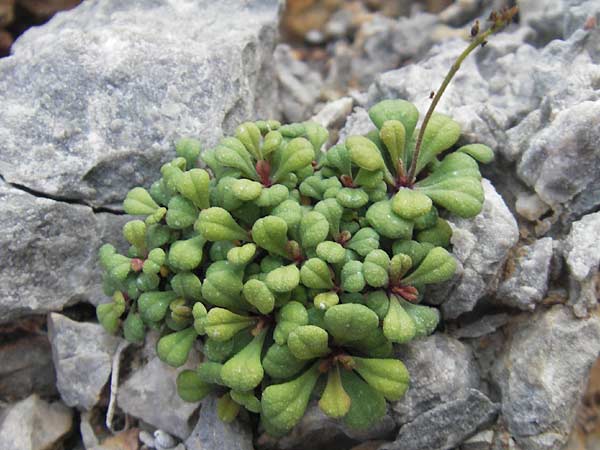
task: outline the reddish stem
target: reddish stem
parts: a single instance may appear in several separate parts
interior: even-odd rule
[[[265,160],[258,160],[255,166],[256,171],[260,178],[262,184],[266,187],[270,187],[272,184],[270,177],[271,167],[269,162]]]

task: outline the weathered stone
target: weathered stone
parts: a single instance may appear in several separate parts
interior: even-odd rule
[[[497,416],[499,405],[492,402],[482,393],[475,389],[470,389],[465,396],[437,406],[421,415],[411,422],[401,427],[396,440],[392,443],[382,446],[380,450],[427,450],[431,449],[444,450],[452,449],[481,428],[490,425]]]
[[[0,345],[0,384],[0,399],[4,401],[13,401],[22,399],[33,393],[44,396],[57,395],[55,370],[53,365],[50,345],[47,336],[32,334],[28,334],[14,340],[8,340]]]
[[[499,328],[507,324],[510,319],[510,315],[503,313],[498,314],[486,315],[475,321],[456,329],[452,330],[451,335],[456,338],[460,339],[469,338],[467,339],[477,338],[494,333]]]
[[[321,110],[309,120],[316,122],[330,131],[332,128],[339,127],[345,120],[352,110],[353,103],[353,99],[349,97],[344,97],[325,104]]]
[[[537,240],[531,245],[523,246],[517,249],[513,259],[509,258],[505,272],[507,276],[505,280],[501,282],[496,293],[496,297],[502,304],[524,310],[533,310],[546,294],[550,269],[550,264],[553,254],[553,241],[550,237]]]
[[[584,216],[580,221],[573,222],[571,231],[564,241],[563,251],[569,274],[569,302],[573,307],[575,314],[579,317],[583,317],[598,304],[597,296],[598,270],[600,262],[600,242],[598,238],[600,234],[600,212]]]
[[[104,213],[95,214],[90,207],[38,197],[10,186],[0,179],[0,229],[4,230],[0,235],[0,246],[3,250],[3,263],[0,269],[0,324],[22,316],[58,310],[80,301],[98,302],[105,297],[101,290],[101,271],[97,259],[97,251],[104,240],[109,239],[118,244],[120,230],[127,217]]]
[[[2,145],[0,173],[6,180],[49,195],[80,200],[92,205],[118,204],[132,186],[148,185],[155,180],[161,164],[173,156],[173,141],[182,135],[198,136],[207,146],[214,145],[225,129],[229,133],[241,121],[275,114],[276,94],[272,61],[280,5],[278,0],[199,2],[173,2],[166,0],[145,0],[133,2],[109,0],[98,3],[86,1],[71,11],[58,14],[46,25],[30,29],[13,45],[13,56],[0,60],[0,141]]]
[[[460,450],[489,450],[493,442],[494,434],[494,430],[485,430],[480,432],[463,442],[460,446]]]
[[[203,400],[198,421],[190,436],[185,441],[185,446],[187,450],[219,450],[223,449],[232,450],[253,450],[252,437],[252,433],[249,424],[242,422],[239,418],[230,423],[226,423],[218,418],[217,413],[216,399],[213,395]]]
[[[0,448],[14,450],[46,450],[59,444],[61,439],[72,429],[72,411],[59,402],[49,403],[41,399],[35,393],[29,397],[15,404],[8,406],[4,411],[0,412]]]
[[[351,429],[339,421],[331,418],[323,413],[315,401],[310,404],[300,422],[284,437],[277,442],[276,448],[280,450],[303,450],[309,441],[311,449],[320,450],[325,450],[348,447],[359,442],[376,439],[392,439],[396,426],[394,420],[388,412],[378,423],[369,429],[360,431]]]
[[[50,343],[52,347],[52,356],[56,370],[57,386],[63,400],[68,406],[89,410],[97,403],[111,372],[112,357],[121,339],[110,335],[99,324],[77,322],[57,313],[51,313],[48,318],[48,326]]]
[[[411,422],[430,410],[440,405],[446,404],[466,395],[471,388],[479,388],[480,383],[477,365],[469,348],[457,340],[444,334],[437,333],[424,339],[419,339],[407,344],[398,346],[396,355],[406,366],[411,376],[410,386],[408,391],[400,401],[393,403],[392,407],[395,421],[400,425]]]
[[[352,113],[348,117],[344,126],[340,131],[338,143],[343,143],[348,136],[357,135],[363,135],[376,128],[375,126],[369,118],[367,110],[361,107],[355,107]]]
[[[493,380],[500,387],[502,399],[502,413],[511,434],[523,450],[559,449],[567,440],[573,424],[577,405],[585,389],[589,372],[600,351],[600,317],[596,314],[584,320],[575,318],[567,306],[557,305],[548,310],[536,312],[533,316],[523,315],[520,320],[514,321],[505,331],[510,336],[502,354],[498,357],[492,371]]]
[[[446,284],[449,288],[442,299],[437,299],[432,295],[431,302],[438,303],[443,300],[441,310],[445,318],[453,319],[464,313],[472,310],[480,299],[494,291],[499,279],[501,269],[510,249],[515,245],[518,239],[518,230],[516,222],[503,200],[488,180],[482,180],[485,196],[482,212],[476,217],[472,219],[464,219],[452,217],[448,219],[453,229],[453,235],[451,239],[453,246],[453,253],[460,262],[462,267],[462,274],[457,276]],[[444,292],[439,290],[434,292]]]
[[[187,438],[193,430],[190,420],[198,408],[199,403],[189,403],[182,400],[177,393],[176,382],[177,375],[181,370],[196,368],[199,362],[198,352],[192,351],[186,364],[178,369],[170,367],[156,356],[155,348],[158,337],[157,333],[148,333],[143,351],[144,356],[148,358],[148,362],[134,371],[124,383],[120,386],[117,399],[120,408],[126,413],[138,418],[155,427],[163,430],[183,440]]]
[[[286,120],[290,122],[294,122],[306,120],[311,117],[315,105],[320,96],[321,89],[323,82],[320,74],[312,69],[305,63],[295,58],[292,50],[290,46],[286,44],[281,44],[276,47],[273,59],[279,85],[279,93],[282,111]]]

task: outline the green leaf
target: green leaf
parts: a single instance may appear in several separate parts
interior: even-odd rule
[[[229,212],[222,208],[216,207],[212,207],[201,211],[198,219],[195,225],[195,229],[200,232],[205,239],[209,241],[242,240],[247,240],[248,237],[246,231],[238,225]]]
[[[360,229],[352,238],[347,245],[347,248],[351,249],[355,251],[360,255],[364,257],[370,252],[375,249],[379,248],[379,236],[376,231],[371,228],[366,227]]]
[[[332,199],[326,199],[319,202],[315,205],[313,210],[323,215],[327,220],[329,224],[329,231],[332,237],[338,236],[339,232],[340,222],[344,211],[342,206],[336,200]]]
[[[321,242],[325,240],[329,232],[329,223],[326,217],[322,214],[315,211],[311,211],[303,216],[300,223],[300,235],[303,248],[307,249],[316,247]]]
[[[315,289],[328,289],[333,287],[332,274],[328,265],[322,260],[318,258],[311,258],[304,263],[300,271],[300,278],[304,286]]]
[[[406,188],[401,188],[394,196],[392,199],[392,210],[400,217],[407,220],[412,220],[429,212],[432,206],[432,202],[430,198],[418,191]]]
[[[309,141],[303,138],[293,138],[282,151],[280,163],[272,178],[275,182],[279,180],[288,173],[299,170],[308,165],[310,165],[315,156],[315,153],[313,147]]]
[[[282,219],[286,222],[288,229],[293,229],[299,224],[304,213],[302,208],[299,203],[294,200],[289,199],[284,201],[276,206],[271,213],[272,216],[278,217]]]
[[[237,265],[244,266],[251,262],[255,256],[256,252],[256,245],[252,243],[249,243],[239,247],[234,247],[230,249],[227,253],[227,260],[232,264]]]
[[[126,240],[132,245],[136,247],[141,250],[144,250],[146,247],[145,239],[146,235],[146,225],[143,221],[139,220],[134,220],[126,223],[123,227],[123,234]]]
[[[359,341],[366,338],[368,335],[378,328],[379,324],[379,320],[376,314],[367,307],[360,304],[349,303],[347,304],[340,304],[329,308],[325,314],[324,318],[327,331],[337,340],[341,342],[348,342]]]
[[[242,270],[226,261],[217,261],[210,265],[206,272],[205,278],[202,284],[202,296],[210,304],[233,310],[243,309],[244,305],[240,296],[243,286],[242,282],[243,272]]]
[[[380,130],[379,136],[384,143],[395,171],[396,171],[397,167],[396,165],[399,160],[404,160],[404,156],[406,139],[406,131],[403,123],[397,120],[386,120],[383,124]]]
[[[240,405],[234,401],[232,399],[229,393],[228,393],[217,399],[217,415],[222,422],[229,423],[231,422],[239,415]]]
[[[449,148],[457,142],[461,132],[460,125],[450,117],[439,113],[433,113],[428,123],[424,133],[419,157],[416,168],[416,175],[440,153]]]
[[[342,384],[345,390],[350,397],[351,401],[351,405],[349,410],[343,420],[350,428],[358,430],[365,430],[370,428],[382,419],[386,412],[386,406],[385,399],[381,393],[371,387],[353,372],[344,370],[341,374]]]
[[[232,390],[230,393],[231,398],[237,403],[245,407],[248,411],[256,413],[260,413],[261,409],[261,404],[257,397],[252,394],[252,392],[243,392]]]
[[[370,140],[362,136],[351,136],[345,140],[345,145],[348,150],[352,162],[361,168],[371,171],[375,171],[384,168],[384,161],[380,152],[376,145]]]
[[[160,322],[165,316],[170,303],[178,296],[174,291],[156,291],[154,292],[145,292],[139,296],[138,303],[139,312],[144,322]]]
[[[265,208],[271,208],[275,207],[283,202],[289,198],[289,192],[287,187],[281,184],[275,184],[268,188],[263,188],[259,197],[255,200],[255,204],[260,207]]]
[[[262,151],[264,157],[280,149],[281,145],[283,141],[283,137],[279,131],[270,131],[265,135],[264,139]]]
[[[193,323],[194,328],[199,335],[205,335],[206,333],[205,327],[207,314],[207,309],[202,303],[198,302],[193,305],[192,312],[192,316],[194,320]]]
[[[279,345],[274,343],[267,352],[262,362],[265,372],[271,377],[277,379],[284,379],[292,377],[302,370],[302,368],[306,365],[306,361],[300,360],[294,356],[287,345]]]
[[[195,274],[188,272],[182,272],[174,275],[170,283],[173,290],[178,296],[196,301],[200,301],[202,298],[201,290],[202,284],[199,278]]]
[[[366,295],[366,300],[365,304],[378,315],[379,319],[382,320],[384,319],[387,313],[389,306],[389,300],[388,296],[386,292],[382,290],[379,290],[370,292]]]
[[[305,130],[305,134],[306,138],[310,141],[314,149],[315,153],[320,151],[321,147],[327,142],[329,135],[328,131],[324,127],[320,125],[315,122],[308,121],[303,123]]]
[[[130,311],[123,325],[123,330],[125,339],[130,342],[136,344],[142,343],[144,341],[146,333],[145,332],[145,326],[139,314],[132,311]]]
[[[427,255],[415,271],[403,279],[404,284],[420,285],[438,283],[449,280],[454,274],[456,270],[456,261],[452,255],[446,250],[440,247],[434,247]]]
[[[162,361],[173,367],[179,367],[187,361],[189,353],[197,336],[196,330],[192,327],[190,327],[185,329],[162,337],[157,344],[157,354]]]
[[[412,240],[402,240],[394,242],[392,248],[394,256],[395,255],[400,253],[409,256],[411,260],[411,265],[418,266],[425,257],[433,247],[433,245],[426,243],[420,243],[416,241]],[[407,270],[411,267],[408,265]]]
[[[342,144],[339,144],[332,147],[325,153],[325,157],[322,163],[327,166],[331,167],[337,170],[340,175],[351,175],[351,162],[350,154],[346,146]]]
[[[363,263],[359,261],[349,261],[342,267],[341,276],[341,286],[344,291],[349,292],[359,292],[363,290],[365,286],[365,279],[363,273]]]
[[[221,378],[225,384],[234,390],[239,391],[248,391],[253,389],[260,384],[264,376],[264,371],[261,362],[261,354],[264,341],[267,333],[267,328],[255,337],[245,348],[235,355],[224,364],[221,373]]]
[[[179,157],[183,157],[186,161],[186,167],[188,170],[194,168],[198,160],[201,150],[201,143],[197,139],[189,138],[180,138],[175,144],[176,153]]]
[[[305,325],[295,328],[289,335],[287,341],[288,348],[296,358],[303,360],[308,360],[324,356],[330,352],[328,345],[328,335],[326,331],[319,327],[312,325]]]
[[[413,304],[404,300],[399,300],[407,313],[413,320],[416,326],[416,337],[422,337],[430,335],[435,331],[440,319],[439,309],[422,305]]]
[[[114,334],[118,331],[120,322],[119,318],[125,312],[125,304],[123,296],[118,290],[113,297],[113,302],[102,304],[97,306],[96,311],[97,319],[107,332]]]
[[[350,409],[351,403],[350,397],[345,391],[341,380],[339,367],[336,363],[335,366],[330,369],[325,389],[318,403],[321,410],[330,417],[335,418],[340,418],[346,415]]]
[[[262,189],[262,185],[258,182],[246,179],[240,179],[235,181],[232,185],[232,192],[239,200],[246,201],[251,201],[257,199],[261,195]]]
[[[232,138],[224,138],[214,152],[215,158],[220,165],[233,168],[239,170],[247,177],[251,179],[258,179],[258,174],[257,174],[249,154],[243,144],[238,139]]]
[[[205,209],[209,207],[209,186],[210,178],[207,172],[202,169],[192,169],[182,174],[177,181],[177,190],[182,196],[189,200],[199,209]]]
[[[136,215],[152,215],[159,207],[146,190],[140,187],[136,187],[129,191],[123,204],[123,208],[127,214]]]
[[[339,296],[334,292],[330,291],[326,292],[320,293],[315,296],[313,301],[315,308],[322,310],[326,310],[338,304],[339,302]]]
[[[381,129],[386,121],[392,120],[396,120],[402,123],[405,129],[405,133],[407,140],[412,136],[418,120],[419,114],[417,108],[411,103],[407,101],[399,99],[395,99],[393,100],[384,100],[378,103],[369,109],[369,116],[378,129]]]
[[[366,282],[371,286],[376,288],[386,286],[388,283],[388,270],[390,262],[390,258],[385,251],[378,249],[370,252],[365,258],[363,266],[363,274]]]
[[[271,291],[278,293],[283,293],[292,291],[299,284],[300,278],[300,272],[295,264],[292,264],[275,269],[268,274],[265,280],[266,284]]]
[[[290,301],[280,309],[277,315],[276,326],[274,330],[273,338],[277,344],[282,345],[286,344],[290,332],[302,325],[307,325],[309,320],[307,310],[301,303],[294,301]]]
[[[294,380],[284,383],[275,385],[271,385],[264,389],[261,401],[261,408],[262,412],[261,416],[262,422],[268,434],[278,437],[285,435],[298,423],[304,414],[312,392],[319,377],[318,364],[315,364],[300,376]]]
[[[333,264],[340,263],[344,260],[346,255],[346,251],[343,246],[336,242],[329,241],[325,241],[318,244],[316,248],[316,253],[318,257],[328,262]]]
[[[274,308],[275,302],[275,298],[272,292],[270,291],[265,283],[257,279],[250,279],[244,284],[243,291],[243,295],[247,302],[254,306],[261,314],[269,314]]]
[[[206,241],[202,236],[198,236],[186,240],[176,241],[171,246],[168,255],[168,263],[170,267],[177,271],[190,271],[196,268],[201,262],[203,254],[203,247]]]
[[[484,195],[477,164],[471,157],[463,153],[452,153],[444,158],[440,165],[430,176],[415,184],[415,188],[431,198],[433,202],[445,208],[452,213],[464,218],[474,217],[482,210]]]
[[[221,372],[224,364],[212,361],[206,361],[201,363],[196,370],[198,377],[204,382],[210,384],[215,384],[224,386],[224,383],[221,377]]]
[[[192,226],[198,217],[198,210],[193,203],[182,196],[174,196],[169,202],[166,217],[167,225],[173,229],[184,229]]]
[[[478,162],[486,164],[491,162],[494,158],[494,153],[492,149],[486,145],[482,144],[470,144],[461,147],[455,151],[459,152],[466,153]]]
[[[260,144],[261,134],[259,129],[254,123],[250,122],[245,122],[238,126],[235,131],[236,138],[241,142],[249,153],[257,160],[262,159],[262,153],[260,150]]]
[[[287,234],[288,228],[286,221],[280,217],[272,216],[266,216],[256,221],[252,228],[252,238],[257,245],[270,253],[287,258],[288,256],[287,246],[288,240]]]
[[[390,200],[384,200],[371,205],[367,211],[366,216],[368,222],[377,232],[383,236],[393,239],[410,239],[413,231],[413,226],[412,222],[406,220],[394,213]]]
[[[450,245],[453,231],[448,222],[438,217],[435,226],[421,231],[415,236],[418,242],[431,244],[432,246],[445,247],[449,247]]]
[[[363,189],[355,188],[342,188],[337,192],[336,197],[337,202],[342,206],[346,208],[355,209],[361,208],[367,204],[369,199],[368,195]]]
[[[413,320],[406,312],[399,302],[395,295],[389,297],[389,308],[383,322],[383,332],[386,338],[395,343],[404,343],[408,342],[414,338],[416,334],[416,326]]]
[[[204,329],[209,337],[217,341],[226,341],[230,339],[240,331],[255,325],[256,319],[252,317],[240,315],[232,312],[226,309],[216,307],[209,310],[204,323]]]
[[[409,385],[409,375],[408,371],[403,363],[396,359],[372,359],[368,358],[352,357],[355,364],[353,369],[372,387],[383,394],[386,399],[390,401],[396,401],[400,400],[407,390]]]
[[[213,389],[215,387],[202,381],[198,376],[194,370],[183,370],[178,376],[176,382],[177,390],[178,394],[184,401],[194,403],[198,402],[207,396]]]

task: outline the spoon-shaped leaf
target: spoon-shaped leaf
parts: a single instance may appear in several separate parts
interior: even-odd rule
[[[448,280],[454,275],[456,268],[456,261],[452,255],[446,250],[440,247],[434,247],[427,255],[415,271],[403,279],[403,283],[407,284],[420,285],[438,283]]]
[[[396,296],[392,295],[389,299],[389,308],[383,322],[383,332],[386,338],[395,343],[405,343],[413,339],[416,334],[416,326],[413,320],[406,312],[399,302]]]
[[[384,200],[379,202],[372,204],[367,211],[366,216],[367,220],[372,227],[381,235],[392,239],[411,239],[413,228],[413,223],[402,218],[395,213],[389,200]]]
[[[349,303],[347,304],[340,304],[329,308],[325,314],[324,319],[327,330],[333,337],[341,342],[346,342],[359,341],[365,338],[379,326],[379,320],[377,315],[365,305]]]
[[[248,391],[253,389],[260,384],[264,376],[264,371],[261,362],[261,354],[264,341],[267,333],[267,328],[254,337],[252,341],[242,350],[225,363],[221,371],[221,377],[224,383],[231,388],[238,391]]]
[[[351,403],[350,397],[346,392],[342,384],[339,367],[337,364],[329,371],[326,387],[318,403],[321,410],[327,415],[333,418],[340,418],[346,415],[350,409]]]
[[[370,386],[352,371],[343,370],[341,374],[342,382],[344,388],[351,400],[351,405],[349,411],[344,417],[343,421],[352,429],[361,430],[368,429],[374,425],[385,415],[386,409],[385,399],[382,394]]]
[[[265,371],[271,378],[282,379],[289,378],[298,373],[306,365],[306,361],[296,358],[286,345],[279,345],[274,343],[267,352],[262,363]]]
[[[282,218],[274,216],[266,216],[256,221],[252,229],[252,237],[255,243],[260,247],[266,250],[270,253],[284,257],[288,257],[287,245],[288,241],[287,233],[288,229],[287,223]]]
[[[354,370],[359,373],[364,380],[372,387],[383,394],[386,399],[390,401],[398,401],[404,395],[408,388],[409,384],[409,375],[408,371],[403,363],[396,359],[376,359],[353,357],[354,364]]]
[[[195,225],[195,229],[200,232],[205,239],[211,241],[240,240],[247,240],[248,236],[245,230],[239,226],[229,212],[222,208],[216,207],[212,207],[201,211],[198,219]]]

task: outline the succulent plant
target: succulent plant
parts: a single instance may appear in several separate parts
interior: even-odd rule
[[[302,417],[312,396],[324,413],[357,429],[369,428],[386,412],[386,402],[399,400],[409,387],[409,374],[403,363],[394,356],[392,347],[432,333],[440,322],[438,309],[423,304],[425,286],[451,279],[457,266],[449,250],[452,229],[443,217],[448,212],[461,217],[475,217],[481,210],[484,198],[478,164],[492,160],[492,150],[483,144],[457,145],[461,132],[459,124],[450,117],[429,110],[419,130],[417,108],[405,100],[384,100],[368,110],[374,129],[365,136],[352,136],[323,152],[329,132],[313,122],[284,125],[272,120],[244,123],[215,147],[202,151],[197,140],[185,139],[176,142],[177,157],[161,167],[161,177],[147,189],[136,186],[123,201],[126,213],[142,218],[127,223],[122,231],[130,246],[126,255],[121,255],[108,243],[99,250],[104,272],[104,290],[113,300],[97,307],[97,318],[111,334],[122,329],[126,340],[139,344],[149,329],[161,333],[156,353],[167,365],[181,367],[200,340],[204,361],[194,370],[183,370],[176,381],[180,397],[195,403],[213,391],[220,396],[217,410],[223,421],[233,420],[242,408],[260,415],[263,428],[274,437],[287,434]]]

